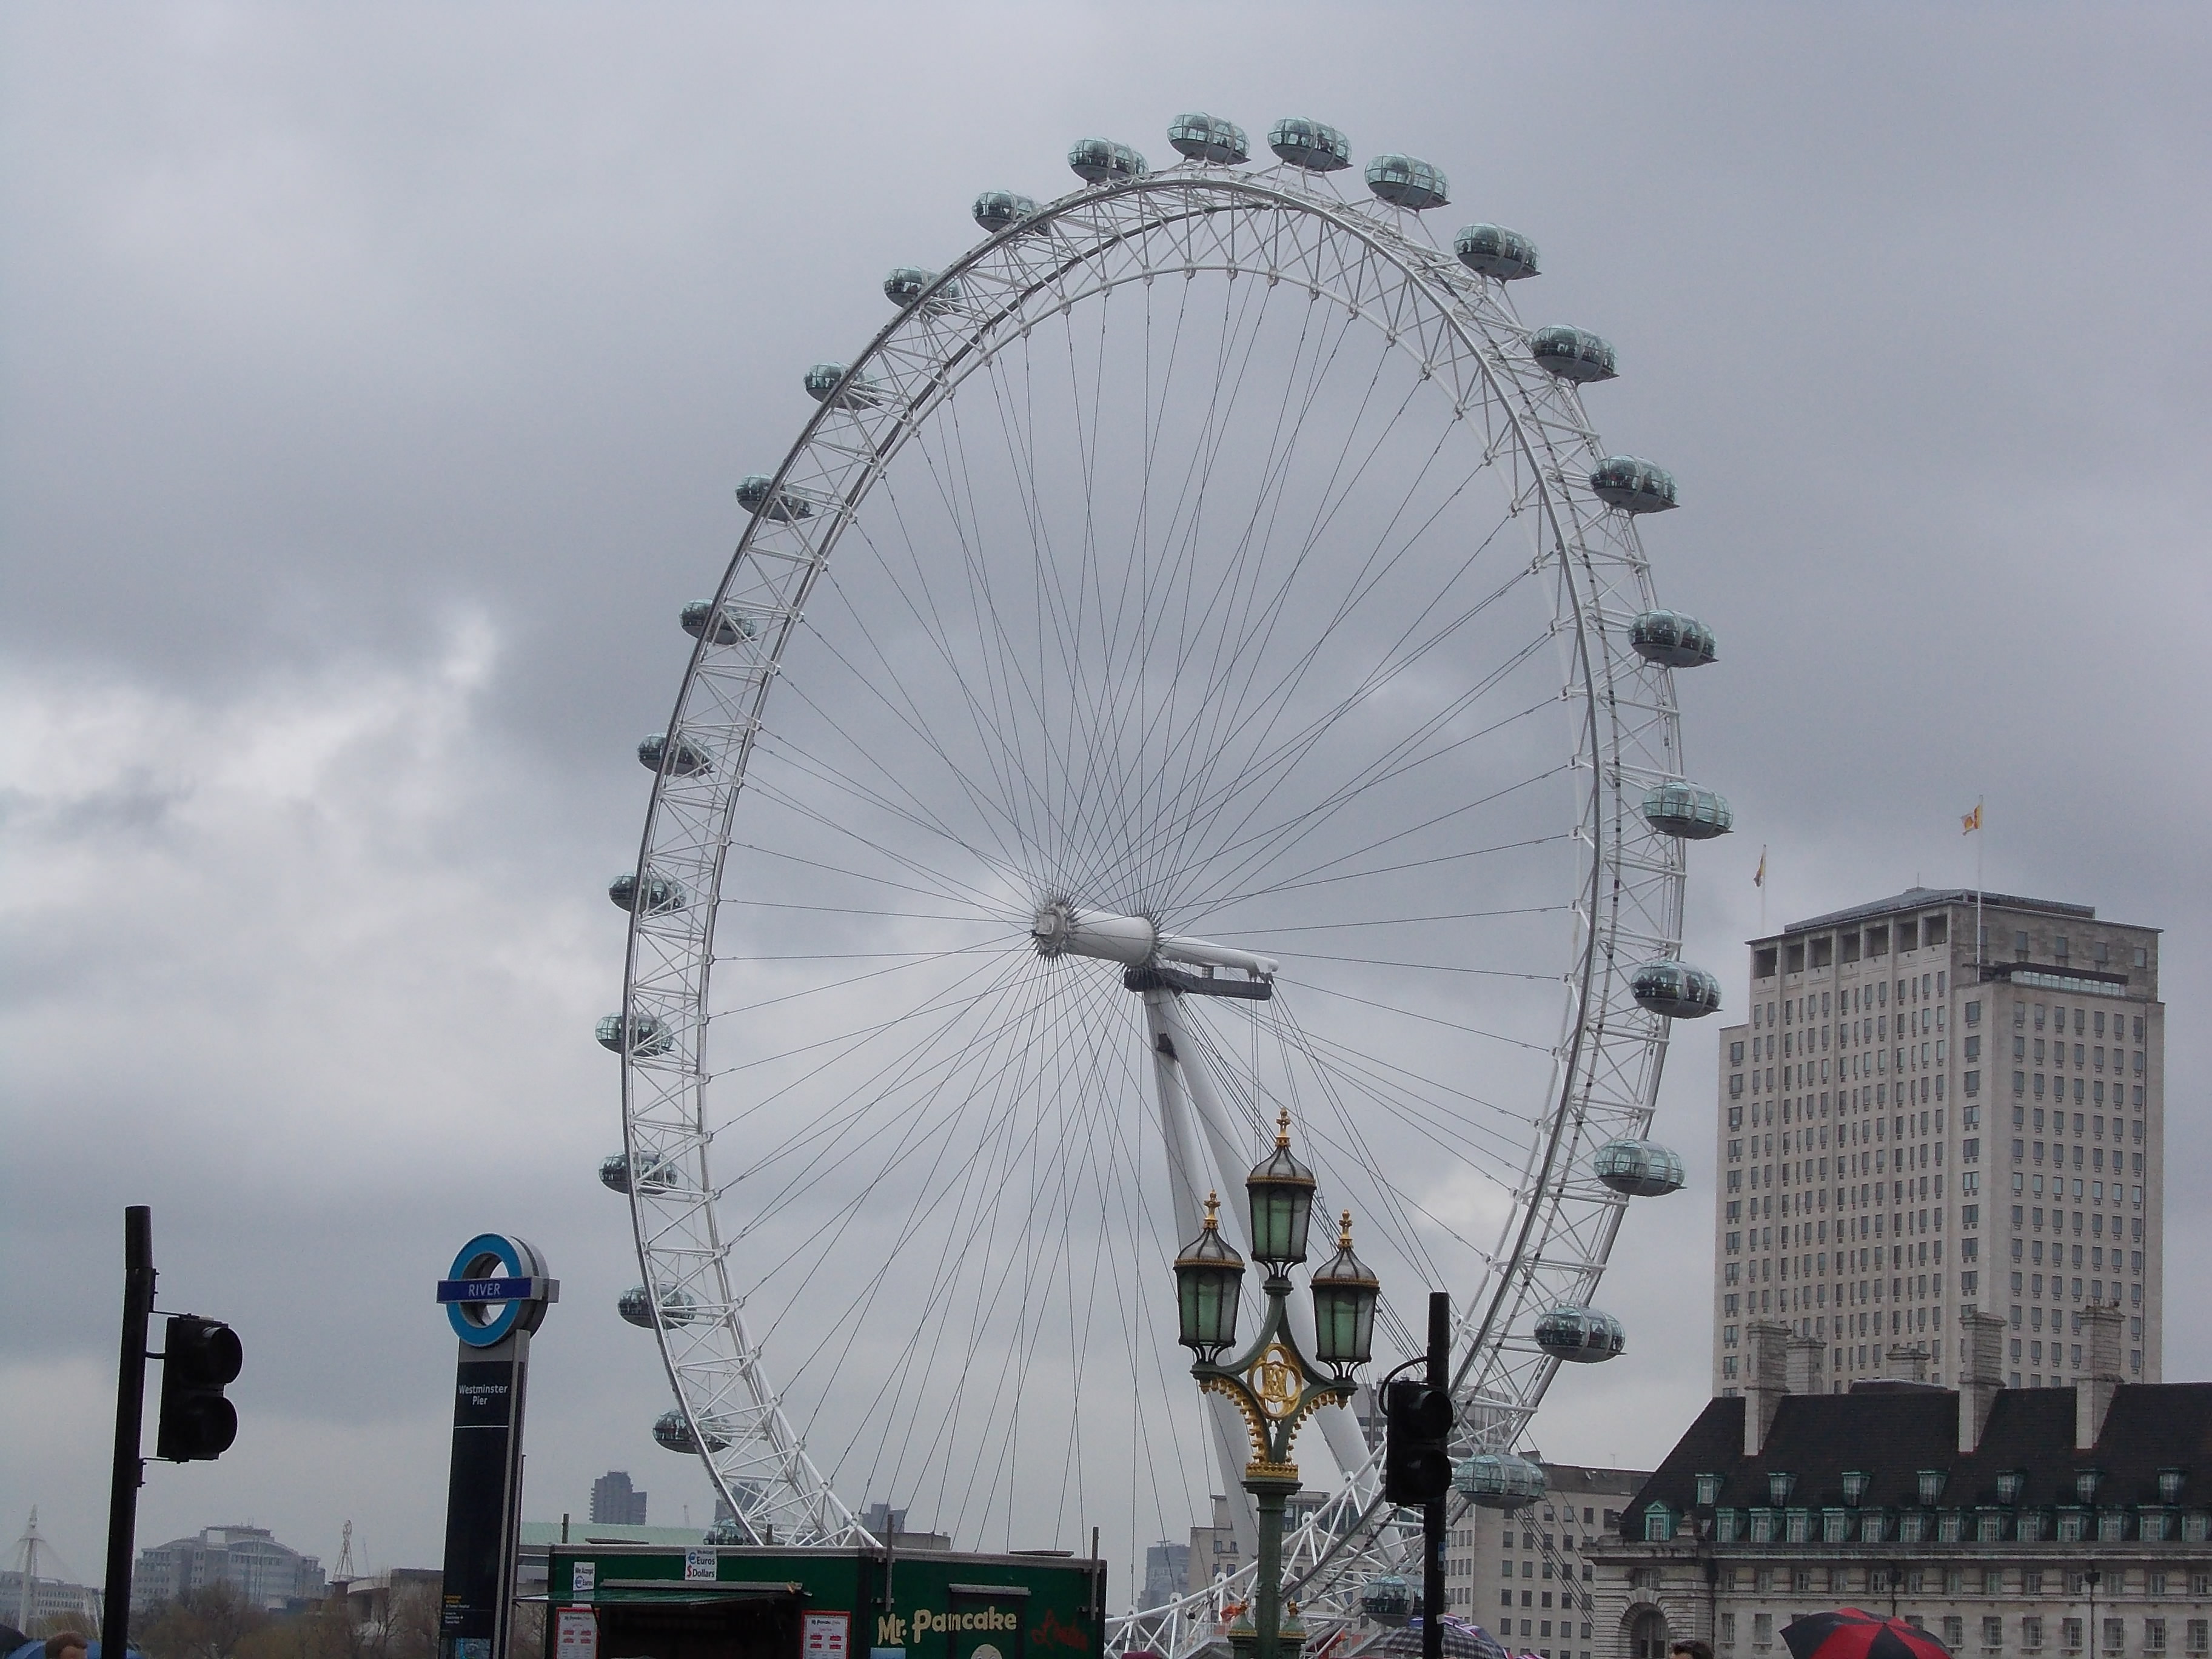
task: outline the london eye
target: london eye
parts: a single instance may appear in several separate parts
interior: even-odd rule
[[[653,782],[638,856],[610,891],[629,917],[623,1001],[599,1033],[621,1059],[623,1144],[601,1173],[631,1204],[641,1280],[620,1312],[658,1340],[676,1396],[655,1437],[705,1462],[739,1542],[865,1542],[867,1504],[906,1508],[969,1547],[1087,1544],[1091,1527],[1133,1555],[1224,1500],[1243,1537],[1242,1433],[1184,1375],[1169,1267],[1212,1191],[1232,1193],[1288,1114],[1328,1230],[1346,1209],[1382,1287],[1377,1349],[1419,1350],[1426,1293],[1449,1291],[1462,1455],[1506,1466],[1558,1365],[1614,1356],[1634,1334],[1600,1306],[1599,1283],[1627,1206],[1683,1183],[1651,1125],[1670,1022],[1717,1009],[1717,981],[1680,959],[1686,844],[1728,830],[1726,801],[1685,777],[1673,676],[1714,660],[1705,624],[1660,605],[1639,526],[1677,498],[1663,467],[1607,447],[1588,412],[1622,355],[1586,326],[1521,320],[1541,260],[1528,235],[1453,216],[1444,173],[1401,154],[1356,161],[1344,134],[1307,118],[1276,122],[1260,156],[1231,122],[1193,113],[1170,129],[1171,166],[1102,138],[1071,149],[1077,187],[1050,201],[986,190],[966,251],[884,276],[887,319],[872,338],[790,370],[794,441],[739,483],[736,552],[668,610],[692,643],[670,715],[638,748]],[[1359,1584],[1414,1560],[1419,1540],[1380,1499],[1377,1456],[1355,1413],[1324,1410],[1303,1458],[1310,1502],[1285,1557],[1310,1625],[1356,1614]],[[1231,1583],[1117,1620],[1116,1646],[1188,1652]]]

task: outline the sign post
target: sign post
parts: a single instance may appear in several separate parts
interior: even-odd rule
[[[436,1291],[460,1343],[457,1364],[439,1659],[507,1659],[519,1528],[526,1370],[530,1339],[560,1291],[538,1252],[524,1240],[484,1233],[465,1244]]]

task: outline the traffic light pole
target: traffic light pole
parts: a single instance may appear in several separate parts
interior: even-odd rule
[[[1423,1644],[1423,1659],[1443,1659],[1443,1607],[1444,1600],[1446,1500],[1442,1498],[1424,1505]],[[1449,1297],[1438,1291],[1429,1295],[1426,1381],[1430,1388],[1441,1390],[1449,1389]]]
[[[103,1655],[108,1659],[122,1659],[126,1653],[134,1554],[137,1497],[143,1478],[141,1442],[149,1326],[155,1297],[155,1272],[153,1262],[149,1206],[134,1206],[125,1210],[125,1273],[101,1636]]]

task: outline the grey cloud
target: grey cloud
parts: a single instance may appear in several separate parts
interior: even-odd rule
[[[328,1557],[349,1513],[387,1561],[435,1559],[443,1334],[426,1294],[459,1226],[497,1219],[541,1237],[567,1284],[537,1395],[531,1509],[556,1514],[611,1464],[704,1514],[704,1483],[643,1438],[665,1392],[649,1349],[604,1312],[635,1274],[623,1219],[590,1174],[616,1136],[611,1070],[587,1033],[618,981],[619,928],[599,888],[635,846],[644,787],[629,745],[665,718],[682,661],[676,607],[706,592],[739,526],[731,486],[775,460],[807,409],[797,376],[882,324],[881,271],[964,247],[976,189],[1061,190],[1066,140],[1098,131],[1150,147],[1178,107],[1211,106],[1255,128],[1295,109],[1445,166],[1460,210],[1527,229],[1547,255],[1528,315],[1605,331],[1626,371],[1589,401],[1609,441],[1674,469],[1686,503],[1649,536],[1662,594],[1721,625],[1723,662],[1682,682],[1692,770],[1735,799],[1739,835],[1693,855],[1690,946],[1737,994],[1759,845],[1771,848],[1770,922],[1972,869],[1953,814],[1988,796],[1990,882],[2167,927],[2177,1170],[2212,1154],[2184,1091],[2205,1064],[2202,776],[2203,495],[2207,24],[2199,9],[1340,8],[1087,9],[299,9],[216,5],[100,11],[21,6],[0,18],[10,337],[0,365],[5,684],[8,1221],[0,1397],[54,1431],[0,1447],[0,1499],[40,1516],[80,1565],[97,1552],[117,1209],[154,1202],[168,1294],[249,1319],[248,1438],[214,1468],[155,1471],[146,1537],[251,1513]],[[1551,1455],[1651,1458],[1705,1389],[1706,1214],[1699,1194],[1638,1209],[1604,1299],[1638,1310],[1628,1359],[1561,1378],[1535,1437]],[[2169,1376],[2202,1376],[2211,1357],[2185,1303],[2212,1247],[2203,1206],[2172,1194]],[[1669,1063],[1663,1133],[1710,1176],[1711,1039],[1685,1027]],[[474,679],[454,678],[455,632],[478,618],[488,644]],[[296,788],[280,763],[305,746],[335,757]]]

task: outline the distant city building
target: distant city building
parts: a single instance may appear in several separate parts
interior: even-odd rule
[[[1539,1501],[1510,1510],[1453,1504],[1456,1519],[1446,1534],[1446,1611],[1484,1626],[1514,1652],[1534,1652],[1545,1659],[1614,1659],[1593,1634],[1595,1575],[1589,1551],[1618,1528],[1626,1506],[1652,1477],[1645,1471],[1564,1464],[1538,1461],[1545,1475],[1545,1493]]]
[[[1190,1592],[1202,1591],[1217,1580],[1235,1573],[1256,1547],[1256,1531],[1249,1540],[1240,1540],[1237,1517],[1224,1494],[1212,1494],[1210,1524],[1190,1528],[1183,1585]],[[1285,1504],[1285,1526],[1294,1529],[1327,1503],[1329,1494],[1310,1488],[1291,1496]]]
[[[326,1594],[325,1577],[318,1558],[305,1555],[278,1542],[268,1529],[240,1525],[206,1528],[195,1537],[179,1539],[141,1551],[131,1584],[133,1608],[173,1600],[186,1592],[220,1583],[234,1586],[249,1604],[270,1611],[282,1611],[293,1605],[322,1599]]]
[[[1164,1540],[1147,1547],[1141,1607],[1159,1607],[1181,1595],[1188,1584],[1190,1549],[1188,1544]]]
[[[1828,1391],[1806,1363],[1816,1341],[1777,1320],[1750,1326],[1737,1395],[1711,1401],[1626,1509],[1621,1534],[1595,1549],[1597,1659],[1663,1659],[1670,1641],[1703,1637],[1723,1659],[1784,1659],[1783,1629],[1808,1613],[1853,1605],[1923,1626],[1954,1654],[1989,1659],[2201,1659],[2212,1651],[2212,1478],[2200,1453],[2212,1440],[2212,1385],[2126,1382],[2123,1311],[2108,1304],[2086,1309],[2081,1381],[2067,1387],[2017,1389],[2004,1385],[2009,1317],[1990,1310],[1961,1316],[1953,1340],[1963,1358],[1958,1389],[1897,1379],[1860,1381],[1842,1395]]]
[[[1747,1021],[1721,1030],[1711,1383],[1717,1395],[1735,1393],[1750,1322],[1778,1319],[1807,1345],[1802,1358],[1832,1391],[1869,1378],[1954,1377],[1960,1316],[1979,1310],[2005,1319],[2004,1378],[2011,1388],[2061,1387],[2085,1378],[2084,1315],[2098,1306],[2119,1308],[2125,1322],[2121,1371],[2130,1382],[2162,1377],[2163,1040],[2157,929],[2100,921],[2091,907],[1966,890],[1914,890],[1798,923],[1750,943]]]
[[[907,1510],[892,1510],[886,1502],[870,1505],[859,1518],[862,1526],[896,1553],[931,1552],[948,1552],[953,1547],[949,1535],[930,1531],[909,1530]]]
[[[629,1473],[617,1470],[607,1472],[592,1483],[589,1514],[591,1523],[629,1526],[647,1525],[647,1492],[634,1488]]]
[[[76,1621],[99,1619],[100,1595],[96,1589],[41,1576],[33,1577],[27,1604],[24,1595],[24,1575],[19,1571],[0,1571],[0,1619],[33,1635],[43,1635],[50,1630],[47,1622],[59,1618]]]
[[[1245,1557],[1238,1540],[1228,1498],[1223,1494],[1212,1494],[1211,1501],[1211,1524],[1191,1528],[1185,1560],[1185,1589],[1192,1592],[1202,1590],[1215,1581],[1236,1572]]]
[[[36,1507],[32,1508],[24,1531],[15,1543],[9,1571],[0,1572],[0,1620],[12,1620],[16,1627],[29,1634],[42,1637],[60,1627],[82,1627],[98,1617],[102,1595],[91,1588],[58,1579],[51,1570],[41,1572],[42,1552],[49,1570],[54,1563],[52,1546],[40,1530]]]

